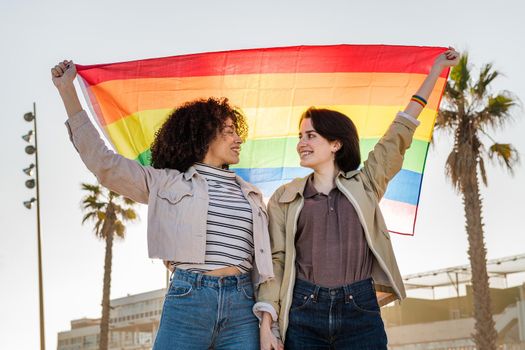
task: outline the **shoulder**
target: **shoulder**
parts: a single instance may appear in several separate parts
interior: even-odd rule
[[[302,196],[303,191],[307,181],[310,174],[302,178],[296,178],[289,182],[281,186],[276,190],[272,196],[271,200],[275,202],[282,203],[289,203],[296,199],[298,196]]]

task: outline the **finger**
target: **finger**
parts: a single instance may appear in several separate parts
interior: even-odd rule
[[[66,64],[62,63],[59,63],[59,65],[65,73],[66,69],[67,70]]]
[[[64,71],[59,65],[57,65],[53,68],[60,74],[58,75],[63,75]]]
[[[52,67],[51,72],[54,77],[59,77],[62,75],[54,68],[53,69]]]

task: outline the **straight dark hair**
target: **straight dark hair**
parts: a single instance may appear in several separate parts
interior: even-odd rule
[[[311,107],[303,113],[300,119],[299,124],[305,119],[311,119],[312,124],[316,132],[329,141],[340,141],[341,147],[335,154],[335,162],[341,171],[347,172],[358,169],[361,162],[360,147],[357,129],[349,117],[342,113],[333,110]]]

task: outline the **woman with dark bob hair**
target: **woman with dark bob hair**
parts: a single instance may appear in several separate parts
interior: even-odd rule
[[[361,168],[358,132],[354,124],[346,115],[332,110],[310,108],[301,117],[297,149],[301,165],[312,169],[314,173],[280,187],[269,200],[268,207],[275,278],[259,287],[258,301],[254,308],[261,318],[261,349],[282,349],[281,336],[287,350],[304,349],[387,349],[387,339],[378,307],[405,297],[405,292],[388,233],[379,205],[388,183],[401,168],[405,151],[410,147],[414,132],[419,123],[417,119],[443,70],[457,63],[459,55],[452,48],[437,57],[429,74],[403,112],[399,112],[386,132],[371,152]]]
[[[241,145],[247,134],[247,124],[242,113],[228,104],[227,99],[206,99],[189,102],[175,109],[157,133],[152,148],[152,166],[144,166],[108,150],[80,104],[73,82],[77,70],[71,61],[63,61],[51,69],[52,79],[61,96],[68,115],[67,125],[71,140],[88,169],[95,175],[103,186],[141,203],[148,204],[148,244],[149,256],[167,261],[173,274],[165,299],[160,323],[153,349],[259,349],[259,323],[252,311],[255,287],[273,277],[267,216],[261,193],[256,187],[244,181],[227,168],[231,164],[238,163]]]

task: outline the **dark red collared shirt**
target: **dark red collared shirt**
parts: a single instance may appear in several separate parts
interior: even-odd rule
[[[299,216],[297,231],[295,238],[297,277],[323,287],[338,287],[371,277],[372,270],[373,256],[368,246],[362,227],[355,209],[345,196],[336,188],[332,189],[328,195],[320,193],[316,190],[313,184],[313,177],[309,177],[303,194],[305,199],[304,206]]]

